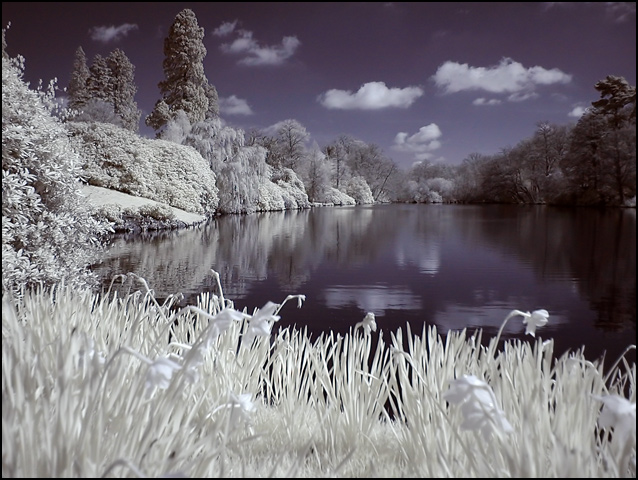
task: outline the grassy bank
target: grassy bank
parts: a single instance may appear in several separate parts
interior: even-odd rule
[[[115,299],[60,287],[31,294],[18,302],[3,297],[2,410],[3,477],[185,476],[190,477],[536,477],[636,477],[636,440],[635,421],[636,367],[621,358],[614,366],[584,357],[581,351],[554,357],[552,340],[542,340],[542,323],[529,342],[511,341],[498,351],[496,337],[483,347],[479,332],[450,332],[443,339],[432,326],[420,332],[401,331],[371,336],[375,317],[367,317],[345,336],[327,334],[311,341],[303,331],[286,329],[270,333],[284,302],[303,302],[303,297],[289,297],[280,304],[269,303],[252,312],[236,312],[218,286],[217,294],[202,294],[197,304],[177,311],[170,300],[160,306],[149,291]],[[534,317],[519,311],[505,321],[526,323],[529,330]]]

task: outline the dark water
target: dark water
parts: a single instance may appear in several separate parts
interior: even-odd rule
[[[548,325],[537,330],[538,337],[555,339],[555,352],[559,354],[585,346],[585,356],[594,360],[606,352],[606,365],[610,365],[626,347],[636,342],[636,209],[565,209],[537,206],[394,205],[316,208],[311,210],[219,217],[198,228],[174,232],[115,237],[106,260],[93,268],[107,281],[115,274],[132,271],[145,278],[160,298],[179,291],[185,295],[185,303],[193,304],[201,291],[215,291],[211,268],[220,273],[224,294],[240,309],[247,306],[249,312],[270,300],[280,303],[288,294],[305,294],[307,299],[301,310],[291,301],[281,311],[280,326],[306,326],[313,335],[329,329],[344,333],[368,312],[373,312],[386,340],[390,341],[389,332],[410,323],[412,330],[420,333],[424,324],[435,324],[442,334],[451,329],[484,329],[484,337],[495,335],[506,315],[513,309],[528,311],[543,308],[551,313]],[[502,338],[526,338],[521,317],[508,322]],[[635,349],[627,358],[635,362]]]

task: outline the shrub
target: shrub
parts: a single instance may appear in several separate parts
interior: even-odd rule
[[[89,184],[116,190],[136,196],[143,197],[193,213],[212,214],[217,208],[219,201],[215,175],[206,161],[193,148],[158,139],[145,139],[134,133],[111,124],[95,122],[90,123],[70,122],[67,126],[71,142],[84,159],[83,174]]]
[[[92,217],[89,208],[80,196],[80,160],[70,145],[63,127],[57,118],[52,115],[55,99],[52,93],[31,90],[22,78],[23,70],[21,59],[2,58],[2,274],[3,292],[10,290],[20,296],[22,289],[41,284],[52,284],[63,280],[75,286],[92,286],[97,278],[87,269],[102,250],[102,236],[109,231],[109,225]]]

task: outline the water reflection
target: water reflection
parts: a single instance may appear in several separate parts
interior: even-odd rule
[[[420,205],[382,205],[362,207],[343,207],[219,217],[195,229],[143,236],[118,236],[104,261],[94,267],[105,279],[131,270],[146,279],[160,298],[181,291],[191,303],[200,292],[214,289],[210,269],[220,273],[225,296],[252,310],[269,300],[280,301],[288,294],[305,294],[308,298],[302,310],[282,312],[283,322],[302,324],[317,332],[329,329],[346,331],[370,311],[374,312],[381,329],[403,328],[408,321],[419,332],[423,323],[435,324],[442,330],[480,327],[495,333],[510,309],[532,310],[540,307],[550,311],[550,324],[538,333],[545,338],[554,337],[558,348],[577,348],[584,343],[593,355],[621,351],[630,343],[635,343],[635,249],[636,224],[635,210],[556,209],[547,207]],[[512,321],[504,333],[522,338],[523,326]]]

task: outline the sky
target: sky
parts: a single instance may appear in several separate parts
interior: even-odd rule
[[[155,133],[142,122],[161,96],[157,85],[163,78],[163,42],[177,14],[186,7],[194,11],[205,34],[205,74],[218,91],[222,119],[229,125],[248,131],[258,129],[269,133],[283,120],[295,119],[310,133],[310,145],[325,146],[344,134],[377,146],[404,170],[419,161],[458,165],[471,154],[493,155],[532,136],[540,121],[560,125],[573,124],[599,95],[593,86],[608,75],[621,76],[636,86],[636,3],[610,2],[549,2],[545,3],[437,2],[199,2],[2,2],[2,24],[6,31],[7,53],[25,57],[25,79],[33,85],[56,78],[59,88],[68,86],[76,49],[82,47],[90,64],[97,53],[104,56],[119,47],[135,67],[136,101],[142,112],[140,134],[152,138]]]

